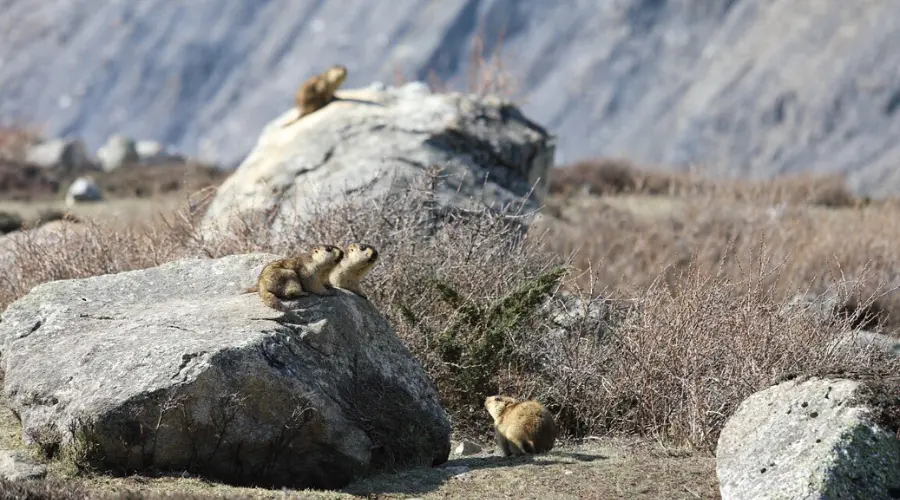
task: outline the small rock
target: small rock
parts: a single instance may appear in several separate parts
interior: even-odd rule
[[[420,81],[411,81],[402,86],[401,89],[402,91],[411,95],[429,95],[433,92],[430,87],[427,83]]]
[[[40,479],[46,476],[47,469],[46,465],[40,464],[25,453],[20,451],[0,450],[0,476],[11,481],[15,481],[33,479]]]
[[[135,143],[135,147],[138,157],[138,161],[143,165],[153,165],[161,163],[174,162],[184,162],[185,158],[180,155],[170,153],[164,145],[156,141],[140,140]]]
[[[845,332],[832,341],[830,347],[836,351],[843,352],[853,349],[860,351],[871,349],[890,355],[900,355],[900,351],[897,340],[889,336],[869,331],[860,330],[858,331]]]
[[[30,147],[26,154],[26,162],[48,169],[75,170],[92,167],[92,165],[82,141],[65,139],[54,139],[36,144]]]
[[[20,215],[12,212],[0,211],[0,234],[6,234],[21,229],[24,221]]]
[[[66,205],[71,206],[78,202],[95,202],[103,200],[102,192],[93,177],[89,176],[77,178],[70,186],[66,198]]]
[[[482,451],[482,447],[477,444],[467,440],[462,440],[454,449],[454,454],[458,456],[463,456],[476,454]]]
[[[165,152],[165,147],[159,142],[147,140],[140,140],[135,143],[135,150],[138,156],[142,160],[155,158],[164,154]]]
[[[723,428],[716,448],[716,470],[723,500],[757,499],[891,498],[889,491],[900,486],[900,443],[894,434],[871,421],[872,408],[857,399],[861,383],[850,380],[811,379],[801,382],[791,381],[771,387],[752,395],[742,402]]]
[[[566,338],[570,333],[577,330],[597,332],[600,337],[605,336],[613,329],[624,314],[624,310],[616,307],[610,302],[601,298],[592,298],[586,302],[569,292],[561,291],[553,296],[542,305],[540,310],[547,323],[551,328],[547,334],[549,338],[560,339]]]
[[[132,139],[121,135],[113,135],[108,139],[106,144],[97,151],[97,156],[104,171],[109,171],[114,170],[128,163],[137,162],[139,158],[135,143]]]

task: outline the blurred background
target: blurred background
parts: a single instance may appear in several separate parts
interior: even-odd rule
[[[892,1],[825,2],[816,0],[348,0],[327,2],[323,0],[1,0],[0,11],[0,125],[36,131],[46,137],[82,139],[88,151],[93,153],[115,134],[157,143],[172,151],[224,167],[235,167],[253,146],[263,125],[292,106],[294,91],[305,78],[336,62],[349,67],[348,88],[418,79],[453,91],[486,89],[510,95],[529,117],[558,135],[557,165],[600,156],[622,157],[665,170],[701,169],[716,176],[762,178],[793,172],[843,173],[854,192],[877,196],[896,194],[900,187],[896,172],[900,77],[894,48],[900,40],[900,12]]]

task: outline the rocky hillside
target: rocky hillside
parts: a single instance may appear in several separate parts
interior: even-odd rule
[[[163,141],[187,153],[236,165],[250,149],[262,126],[291,106],[294,89],[306,76],[333,62],[343,62],[351,71],[346,86],[363,86],[375,80],[391,82],[398,76],[426,79],[431,73],[457,88],[465,87],[473,39],[483,33],[485,53],[490,53],[503,33],[502,57],[516,81],[524,112],[559,134],[558,163],[596,155],[627,155],[637,161],[681,167],[701,163],[719,173],[759,176],[806,169],[849,172],[853,188],[872,194],[900,193],[900,178],[893,167],[900,158],[900,144],[893,140],[900,131],[900,77],[893,45],[900,40],[900,14],[893,1],[823,2],[819,0],[567,0],[552,2],[537,0],[365,0],[330,2],[322,0],[221,0],[114,2],[95,0],[0,0],[0,121],[41,125],[47,135],[79,135],[95,150],[112,132]]]

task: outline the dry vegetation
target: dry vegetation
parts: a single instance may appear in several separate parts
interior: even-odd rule
[[[428,182],[396,198],[363,202],[351,199],[342,211],[324,211],[312,222],[272,235],[265,215],[247,219],[228,236],[203,234],[196,225],[201,213],[193,205],[178,214],[124,225],[98,219],[77,225],[81,230],[18,233],[0,248],[0,309],[27,293],[34,284],[155,266],[182,257],[214,257],[254,251],[291,253],[298,245],[360,241],[376,245],[384,257],[367,280],[370,298],[387,316],[439,388],[457,433],[486,437],[491,423],[479,404],[487,394],[505,393],[542,400],[555,414],[565,436],[639,436],[709,454],[725,421],[746,396],[789,375],[842,371],[862,376],[897,373],[900,363],[874,351],[835,351],[830,344],[840,334],[861,325],[893,332],[900,325],[900,299],[894,289],[900,280],[900,204],[856,199],[839,178],[793,177],[762,182],[719,182],[690,175],[642,171],[623,160],[592,161],[554,170],[546,212],[557,216],[540,219],[524,238],[515,221],[495,215],[435,216]],[[836,296],[841,309],[825,317],[812,309],[784,307],[798,294],[827,292]],[[505,89],[510,83],[496,65],[476,65],[469,83],[476,91]],[[20,498],[41,498],[19,486],[0,485],[0,491],[18,487]],[[15,191],[21,180],[6,180],[0,167],[0,185]],[[134,186],[134,179],[123,178],[122,186]],[[570,318],[564,328],[554,316]],[[163,174],[155,192],[165,190]],[[35,174],[37,187],[48,182]],[[190,187],[216,182],[212,177]]]
[[[6,305],[40,282],[144,268],[186,256],[216,257],[254,251],[289,253],[298,243],[363,241],[377,246],[385,257],[368,278],[371,298],[392,321],[402,338],[435,380],[457,432],[484,437],[490,424],[479,405],[485,395],[498,392],[541,398],[554,411],[566,435],[639,435],[711,452],[724,421],[742,399],[783,375],[821,370],[851,370],[878,375],[900,367],[875,352],[835,351],[828,346],[855,318],[828,320],[802,308],[783,315],[785,301],[809,284],[810,273],[824,274],[814,285],[836,285],[841,296],[868,299],[866,275],[894,279],[894,246],[886,243],[888,215],[859,216],[852,247],[841,227],[828,226],[829,217],[801,204],[793,208],[806,224],[763,231],[770,222],[749,212],[731,215],[717,193],[682,200],[698,205],[676,224],[635,218],[631,226],[600,212],[582,215],[581,232],[567,232],[550,224],[551,238],[534,229],[524,238],[516,220],[486,214],[473,216],[433,215],[431,191],[423,185],[400,196],[370,201],[349,200],[345,209],[320,213],[313,223],[294,226],[292,231],[269,235],[266,217],[246,218],[231,236],[204,236],[195,225],[198,213],[119,228],[89,221],[81,232],[23,235],[11,240],[10,263],[0,271],[0,305]],[[560,329],[540,305],[550,297],[551,311],[573,310],[573,325]],[[578,270],[565,275],[566,256],[573,247],[582,249],[573,258]],[[826,271],[838,263],[843,273],[839,281]],[[578,316],[577,307],[591,307],[600,314]],[[677,272],[665,269],[670,263],[681,267]],[[860,223],[874,217],[881,225]]]

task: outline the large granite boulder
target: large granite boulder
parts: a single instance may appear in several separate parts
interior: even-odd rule
[[[722,430],[717,446],[717,473],[723,500],[762,499],[790,499],[795,500],[896,498],[900,490],[900,443],[895,434],[877,422],[873,408],[876,399],[859,382],[851,380],[814,378],[806,381],[788,381],[752,395],[741,404]],[[896,401],[900,394],[881,394]]]
[[[480,97],[455,93],[432,93],[427,86],[416,82],[400,87],[372,87],[338,92],[338,100],[292,124],[297,110],[288,110],[264,128],[255,147],[231,176],[220,187],[205,216],[206,227],[224,230],[235,217],[261,212],[272,214],[276,231],[282,224],[297,225],[318,209],[347,201],[346,194],[373,197],[405,188],[428,167],[441,167],[444,176],[437,187],[437,205],[476,210],[488,206],[500,210],[523,203],[526,209],[535,209],[547,190],[547,175],[554,162],[555,139],[538,125],[525,118],[516,106],[495,96]]]
[[[431,380],[372,303],[345,291],[333,297],[298,298],[294,312],[282,313],[265,307],[255,294],[242,294],[273,254],[247,254],[212,260],[187,259],[144,270],[42,284],[6,309],[0,324],[4,392],[21,421],[24,439],[47,449],[77,449],[79,458],[92,465],[124,471],[183,470],[235,484],[323,488],[340,488],[358,475],[385,467],[441,464],[449,458],[451,426]]]
[[[83,141],[76,139],[51,139],[31,145],[26,154],[26,162],[48,169],[57,169],[63,171],[68,171],[94,168]]]

